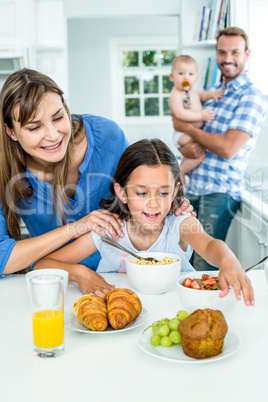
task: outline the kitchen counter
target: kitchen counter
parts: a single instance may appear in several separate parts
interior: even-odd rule
[[[268,351],[267,344],[268,322],[268,286],[263,271],[251,271],[249,275],[255,288],[256,307],[245,307],[242,300],[227,320],[229,329],[239,337],[241,345],[235,353],[222,360],[198,363],[194,360],[190,363],[172,362],[160,359],[145,353],[139,348],[138,341],[143,329],[156,320],[165,317],[173,317],[177,311],[184,308],[180,303],[175,285],[167,294],[153,296],[137,293],[149,315],[147,320],[141,326],[125,332],[112,334],[90,334],[80,333],[69,329],[65,329],[65,352],[60,358],[42,359],[33,355],[30,305],[24,275],[11,275],[0,279],[0,309],[1,313],[0,348],[0,365],[1,401],[6,402],[18,400],[22,402],[72,402],[81,401],[106,402],[141,402],[150,401],[157,402],[177,400],[188,402],[204,401],[231,402],[235,401],[252,402],[267,402],[267,371]],[[105,279],[119,287],[132,288],[126,274],[105,274]],[[70,283],[68,287],[64,307],[70,307],[82,295],[76,284]]]

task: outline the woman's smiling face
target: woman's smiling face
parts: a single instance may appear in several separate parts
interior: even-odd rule
[[[121,193],[116,192],[120,197],[123,203],[127,204],[131,214],[131,221],[139,226],[142,225],[144,229],[150,230],[163,228],[164,219],[170,210],[172,202],[178,190],[179,184],[175,187],[173,172],[169,166],[160,164],[155,166],[143,165],[136,168],[131,174],[128,181],[126,190],[121,189]]]
[[[15,119],[12,130],[6,126],[6,131],[7,133],[13,141],[18,141],[26,153],[34,160],[36,164],[46,168],[49,164],[58,162],[62,160],[66,153],[71,134],[71,124],[67,113],[62,103],[61,97],[57,94],[53,92],[47,92],[44,96],[40,103],[37,112],[22,128],[18,120],[19,112],[19,105],[15,106],[14,111]]]

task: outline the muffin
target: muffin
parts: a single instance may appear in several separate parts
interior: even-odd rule
[[[220,310],[204,309],[198,309],[180,323],[178,327],[178,330],[181,336],[181,341],[183,350],[186,355],[198,359],[203,359],[215,356],[221,353],[223,348],[224,340],[228,327],[223,314]]]

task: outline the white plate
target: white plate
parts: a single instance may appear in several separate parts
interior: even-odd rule
[[[110,325],[107,327],[105,331],[93,331],[86,328],[75,316],[73,312],[73,308],[71,307],[66,307],[64,311],[64,315],[65,327],[76,331],[85,333],[90,334],[99,335],[104,334],[108,334],[121,332],[133,329],[139,326],[143,323],[144,323],[148,316],[148,312],[144,307],[142,310],[139,316],[133,321],[124,328],[119,330],[117,330],[113,329]]]
[[[223,348],[222,353],[214,357],[203,359],[196,359],[189,357],[185,355],[182,349],[181,345],[172,345],[171,347],[153,346],[150,342],[150,338],[153,334],[151,330],[142,333],[139,339],[139,345],[142,350],[150,355],[164,360],[176,362],[187,363],[207,363],[216,361],[221,360],[231,355],[238,349],[240,345],[240,341],[236,334],[230,331],[227,332],[225,339]]]

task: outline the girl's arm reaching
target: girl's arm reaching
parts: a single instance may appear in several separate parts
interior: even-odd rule
[[[105,281],[103,277],[94,271],[87,267],[78,263],[90,255],[97,251],[91,235],[91,233],[87,233],[73,242],[43,258],[35,265],[35,269],[50,268],[56,268],[66,270],[69,274],[69,282],[77,282],[84,294],[89,293],[94,293],[102,298],[106,292],[114,288],[114,285],[110,285]]]
[[[254,305],[254,295],[250,280],[242,268],[240,263],[233,253],[224,242],[213,238],[206,233],[197,219],[193,217],[189,217],[183,221],[180,227],[180,246],[185,250],[186,245],[190,244],[194,250],[210,264],[219,268],[219,280],[222,290],[220,294],[221,297],[226,296],[229,291],[229,286],[233,286],[237,299],[241,300],[241,291],[242,291],[244,299],[246,305]]]

